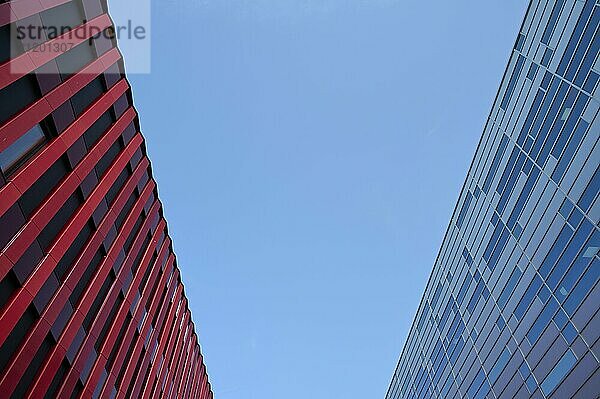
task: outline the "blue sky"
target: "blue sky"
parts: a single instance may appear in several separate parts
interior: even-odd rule
[[[161,0],[152,4],[152,74],[130,76],[147,146],[216,399],[380,398],[384,396],[501,78],[528,2],[524,0],[450,1],[380,0],[203,0],[189,1]]]

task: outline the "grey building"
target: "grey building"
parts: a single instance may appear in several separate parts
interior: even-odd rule
[[[386,398],[596,398],[600,396],[600,257],[600,198],[599,92],[600,2],[593,0],[531,0],[514,46],[507,68],[440,250],[387,393]]]

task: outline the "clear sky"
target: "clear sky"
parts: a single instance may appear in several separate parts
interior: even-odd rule
[[[130,76],[147,146],[214,392],[217,399],[383,398],[495,95],[527,5],[527,0],[448,1],[394,0],[157,0],[152,7],[152,74]]]

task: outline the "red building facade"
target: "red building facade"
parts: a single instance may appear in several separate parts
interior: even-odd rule
[[[212,398],[212,393],[159,200],[120,53],[110,35],[92,35],[113,26],[104,0],[0,0],[0,398],[80,397],[177,397]],[[45,30],[45,37],[34,45],[14,37],[16,25],[46,26],[59,23],[80,30],[81,36]],[[69,43],[69,51],[40,52],[40,46]]]

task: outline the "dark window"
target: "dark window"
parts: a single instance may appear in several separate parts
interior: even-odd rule
[[[110,166],[121,151],[123,147],[122,143],[121,143],[120,139],[117,139],[108,150],[97,163],[95,168],[98,176],[102,176]]]
[[[121,71],[121,66],[120,68],[121,63],[117,62],[108,68],[104,74],[106,82],[108,87],[112,87],[120,80],[122,76]],[[117,47],[116,46],[113,39],[113,47]]]
[[[152,192],[149,197],[145,205],[144,206],[144,215],[147,217],[151,207],[154,203],[156,199],[155,193],[153,192]],[[152,222],[151,227],[152,232],[155,229],[158,224],[159,218],[160,217],[157,213]]]
[[[72,393],[70,398],[73,399],[78,399],[82,397],[81,393],[83,392],[83,384],[78,380],[76,385]]]
[[[142,259],[146,250],[149,246],[151,241],[151,235],[147,234],[146,238],[145,238],[135,259],[132,265],[132,272],[135,274],[137,270],[138,270]],[[152,267],[148,267],[149,270]],[[154,255],[153,258],[154,260]]]
[[[111,370],[114,362],[116,358],[117,352],[122,342],[126,332],[133,317],[128,313],[124,322],[120,330],[114,345],[107,360],[106,367],[107,370]]]
[[[150,180],[149,174],[146,170],[142,176],[139,181],[137,185],[137,187],[141,190],[145,187],[149,180]]]
[[[99,352],[110,327],[111,327],[116,317],[116,315],[124,300],[124,299],[121,293],[119,293],[117,298],[105,323],[96,340],[95,347],[97,352]]]
[[[0,91],[0,125],[4,124],[4,123],[35,101],[41,97],[41,94],[34,76],[32,75],[27,75],[14,82]]]
[[[146,284],[151,273],[153,269],[153,266],[157,258],[156,252],[154,252],[150,261],[148,265],[145,270],[144,274],[141,280],[138,289],[141,295],[142,291],[143,293],[143,288]],[[147,245],[145,242],[142,247],[138,256],[138,257],[141,261],[141,255],[143,255],[145,248],[146,250]],[[134,264],[134,268],[137,269],[139,264],[139,260],[137,258]]]
[[[51,328],[51,333],[55,339],[59,339],[65,328],[67,324],[71,318],[74,312],[74,310],[69,301],[67,301],[58,315]]]
[[[152,300],[153,300],[153,296],[158,290],[158,286],[161,280],[163,273],[161,270],[158,275],[155,279],[152,288],[149,292],[152,295],[149,295],[147,300],[146,305],[147,308],[151,308]]]
[[[104,256],[101,250],[98,250],[88,266],[80,278],[76,286],[71,294],[69,299],[74,308],[76,308],[80,299],[87,287],[91,279],[97,270],[100,263],[104,258]]]
[[[67,373],[70,368],[69,364],[65,358],[61,364],[61,365],[53,379],[51,384],[46,393],[43,399],[51,399],[55,397],[57,392],[65,378]]]
[[[67,162],[61,157],[23,194],[19,201],[25,217],[28,218],[39,206],[43,201],[54,189],[68,172]]]
[[[78,208],[83,203],[81,194],[76,190],[67,200],[65,203],[38,235],[38,240],[43,250],[47,250]]]
[[[0,226],[3,226],[0,230],[0,248],[4,248],[11,240],[17,232],[21,229],[25,222],[25,220],[19,207],[18,204],[13,204],[0,218]]]
[[[42,365],[50,350],[55,343],[50,334],[44,340],[26,370],[11,397],[14,398],[24,398],[36,375],[39,369]]]
[[[111,271],[104,282],[94,301],[87,314],[83,322],[83,326],[88,332],[102,304],[105,300],[110,288],[115,280],[112,270]]]
[[[123,134],[123,139],[125,144],[128,144],[133,137],[135,136],[136,132],[136,128],[134,122],[132,122],[124,129]],[[142,157],[141,150],[138,149],[132,158],[132,165],[137,165],[137,163]],[[139,150],[139,155],[138,153]]]
[[[126,218],[134,204],[137,198],[136,192],[132,193],[130,197],[117,217],[115,221],[115,227],[119,230],[120,230]]]
[[[105,88],[101,78],[97,77],[77,93],[71,98],[71,103],[76,117],[79,117],[83,112],[89,106],[101,95],[105,92]]]
[[[33,302],[37,309],[40,314],[42,313],[58,289],[59,283],[57,279],[54,274],[50,274],[50,275],[46,281],[42,286],[34,298]]]
[[[112,116],[110,111],[108,111],[103,114],[100,117],[83,135],[86,145],[87,149],[90,150],[96,143],[105,133],[110,127],[114,123],[114,119]]]
[[[142,380],[140,381],[144,381],[144,385],[146,385],[149,381],[148,382],[151,370],[152,371],[151,365],[147,365],[149,366],[146,366],[146,371],[144,376]],[[153,353],[152,353],[148,356],[153,356]],[[187,387],[185,392],[187,393],[188,389]],[[157,348],[153,349],[156,350],[157,350]]]
[[[44,255],[39,245],[37,240],[34,240],[15,264],[12,270],[14,271],[22,285],[42,259]]]
[[[32,305],[30,305],[21,317],[3,344],[0,348],[0,375],[20,345],[21,341],[26,335],[38,317],[37,313]]]
[[[162,309],[167,295],[169,290],[166,286],[162,293],[157,309]],[[152,321],[152,325],[156,325],[158,318],[160,314],[160,311],[156,311],[154,315]],[[162,327],[161,330],[162,332]]]
[[[126,253],[128,253],[132,246],[135,238],[143,223],[145,218],[141,215],[140,215],[137,220],[134,226],[125,242],[123,247]]]
[[[139,332],[136,330],[133,338],[128,349],[125,359],[131,359],[137,338],[139,337]],[[128,364],[127,362],[124,362],[121,367],[120,371],[117,377],[115,384],[116,387],[120,387]]]
[[[58,263],[54,271],[55,274],[60,281],[64,281],[66,274],[70,271],[73,264],[94,231],[94,229],[89,221],[84,226],[66,252]]]
[[[126,395],[126,397],[133,397],[132,392],[136,382],[138,379],[138,375],[144,358],[146,354],[146,349],[144,348],[141,353],[139,357],[133,374],[132,375]]]
[[[15,291],[20,287],[19,281],[11,269],[6,275],[0,282],[0,309],[4,308],[6,304],[12,296]]]
[[[124,185],[131,174],[127,166],[120,174],[117,178],[115,182],[111,187],[107,193],[105,198],[107,202],[110,206]]]

